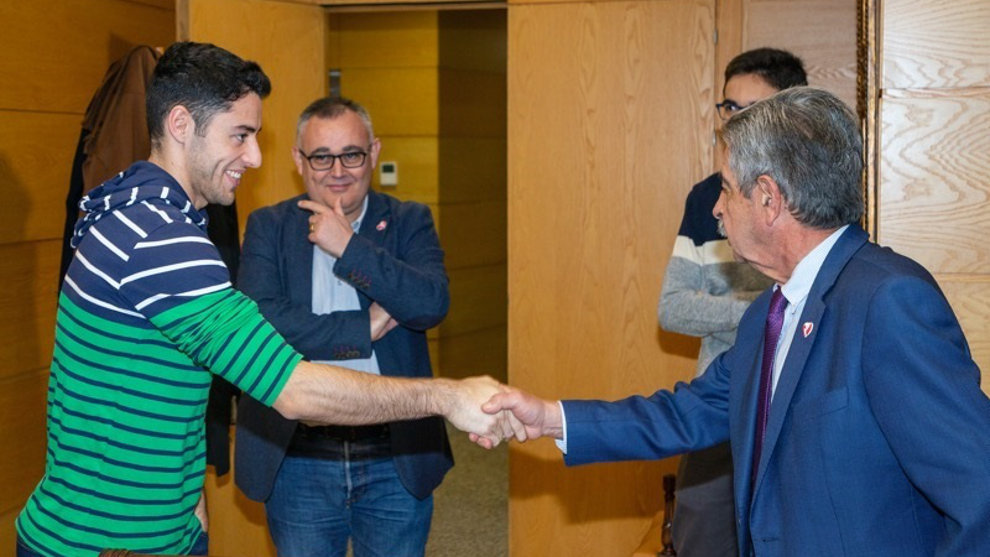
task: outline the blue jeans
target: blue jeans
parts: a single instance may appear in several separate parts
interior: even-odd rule
[[[206,556],[208,553],[208,536],[204,531],[197,539],[194,545],[189,552],[188,555],[197,556]],[[18,536],[16,547],[16,557],[42,557],[41,555],[27,548]]]
[[[266,504],[267,519],[271,535],[281,557],[345,557],[349,537],[355,557],[404,557],[423,556],[430,528],[433,508],[432,495],[421,501],[409,493],[401,483],[391,458],[387,456],[387,439],[382,442],[358,442],[334,441],[333,454],[319,457],[287,455],[277,476],[271,497]]]

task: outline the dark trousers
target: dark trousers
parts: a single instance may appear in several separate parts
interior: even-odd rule
[[[736,557],[738,551],[736,541],[731,451],[728,442],[710,448],[682,455],[678,472],[676,492],[676,509],[673,516],[672,535],[675,548],[679,557]]]

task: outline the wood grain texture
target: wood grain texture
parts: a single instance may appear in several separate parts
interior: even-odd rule
[[[382,149],[379,162],[389,161],[396,162],[398,166],[398,186],[380,188],[380,177],[377,168],[373,180],[373,187],[377,190],[394,196],[400,199],[428,204],[437,204],[439,183],[438,172],[438,138],[434,136],[402,136],[378,134],[376,127],[376,135],[381,139]],[[434,219],[438,221],[438,215],[434,211]],[[376,126],[378,121],[372,113]]]
[[[439,73],[439,102],[442,109],[440,113],[440,128],[444,137],[479,137],[504,138],[506,133],[506,78],[503,65],[502,71],[487,72],[472,70],[459,70],[441,69]]]
[[[857,106],[856,97],[857,68],[856,64],[857,0],[748,0],[744,26],[743,50],[767,46],[789,50],[803,59],[810,85],[821,87],[834,93],[853,109]]]
[[[990,208],[990,133],[990,90],[978,90],[965,94],[928,95],[918,92],[899,98],[884,98],[880,104],[880,131],[878,241],[917,260],[934,273],[990,273],[990,251],[986,239],[990,234],[990,221],[986,217]]]
[[[451,307],[448,316],[439,326],[441,345],[447,337],[499,326],[506,326],[506,274],[504,265],[488,265],[484,266],[447,269],[450,280]]]
[[[439,145],[439,166],[440,202],[444,204],[451,203],[506,202],[506,140],[504,134],[499,138],[481,137],[441,137]]]
[[[257,557],[276,557],[276,551],[268,533],[264,504],[248,499],[234,484],[233,474],[229,473],[222,477],[217,477],[213,467],[208,467],[204,484],[210,522],[210,555],[244,556]],[[235,432],[232,428],[230,435],[232,441],[235,437]],[[231,446],[231,462],[233,462],[233,440]]]
[[[438,73],[439,184],[438,191],[441,237],[451,282],[451,310],[439,330],[441,367],[446,375],[464,376],[473,372],[506,378],[506,226],[506,57],[507,33],[505,12],[501,10],[439,12]]]
[[[982,371],[982,379],[981,384],[984,392],[990,395],[990,322],[987,318],[990,313],[990,276],[983,275],[979,276],[935,275],[958,318],[968,340],[973,359]]]
[[[48,369],[39,369],[13,378],[0,380],[0,448],[5,456],[0,461],[0,513],[19,510],[40,479],[44,471],[46,436],[45,424]]]
[[[439,38],[439,66],[444,69],[471,70],[484,72],[505,71],[507,50],[506,31],[507,11],[503,9],[439,10],[438,20],[441,31]]]
[[[446,377],[465,377],[477,375],[489,375],[500,381],[507,381],[507,330],[503,323],[499,326],[447,337],[439,346],[437,356],[442,375]]]
[[[436,68],[438,64],[438,32],[437,11],[410,11],[363,13],[328,14],[332,32],[333,68],[369,68],[424,67]]]
[[[357,100],[367,108],[375,124],[375,133],[381,135],[438,136],[438,80],[436,67],[395,67],[382,68],[342,68],[341,83],[342,94]]]
[[[0,88],[0,108],[33,111],[83,113],[111,63],[139,44],[166,46],[173,41],[173,11],[150,5],[119,0],[49,0],[37,2],[0,2],[0,21],[4,22],[4,48],[0,50],[0,75],[4,76],[4,86]],[[66,160],[71,164],[71,152]]]
[[[16,539],[15,520],[20,511],[20,507],[16,510],[0,513],[0,557],[15,557],[16,553],[15,541]]]
[[[658,341],[656,307],[663,272],[689,187],[707,174],[713,97],[714,1],[510,5],[508,66],[509,230],[509,382],[542,396],[613,398],[672,386],[697,355],[666,351],[669,343]],[[510,455],[510,551],[512,555],[630,555],[662,502],[660,477],[675,461],[615,464],[564,469],[554,444],[542,441],[512,448]]]
[[[246,173],[238,192],[238,210],[242,227],[251,210],[281,201],[302,191],[291,156],[291,149],[295,142],[295,126],[299,113],[313,100],[326,94],[327,87],[324,69],[326,22],[321,8],[310,5],[267,0],[184,0],[185,9],[175,14],[190,40],[211,42],[227,49],[244,58],[258,62],[272,81],[272,93],[263,104],[263,129],[259,136],[263,159],[262,167]]]
[[[4,188],[5,203],[0,204],[0,243],[19,242],[62,238],[66,213],[65,204],[68,193],[71,167],[81,128],[81,117],[73,114],[0,110],[0,181]]]
[[[886,0],[881,3],[882,31],[882,83],[884,88],[950,88],[990,86],[990,3],[985,0]]]
[[[0,343],[0,380],[11,378],[28,371],[48,366],[52,356],[61,241],[43,241],[0,245],[0,280],[5,286],[0,295],[0,335],[13,341]]]
[[[446,256],[446,264],[449,269],[496,265],[503,265],[503,281],[506,258],[506,204],[502,202],[483,202],[479,203],[447,204],[442,205],[440,219],[443,232],[442,240]]]

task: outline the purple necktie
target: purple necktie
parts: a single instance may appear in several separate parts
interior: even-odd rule
[[[784,310],[788,304],[779,287],[772,294],[769,311],[766,319],[763,357],[759,387],[754,449],[751,476],[751,483],[755,487],[756,472],[760,461],[771,401],[773,367],[774,357],[781,331],[784,318]]]

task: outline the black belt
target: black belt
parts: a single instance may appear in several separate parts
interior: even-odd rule
[[[299,443],[316,442],[323,440],[348,441],[349,442],[380,439],[389,439],[389,424],[380,424],[361,426],[341,426],[337,425],[319,426],[310,426],[299,423],[293,436],[293,444]]]

